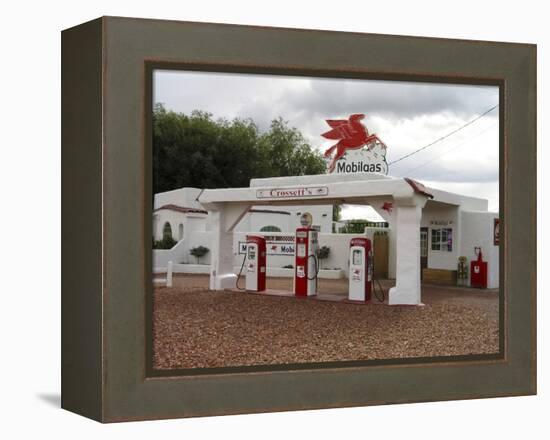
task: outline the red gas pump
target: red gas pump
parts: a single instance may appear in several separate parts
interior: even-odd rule
[[[482,258],[482,252],[480,247],[475,247],[475,253],[477,256],[477,261],[471,261],[471,271],[470,269],[471,279],[470,286],[480,288],[487,288],[487,262],[484,262]]]
[[[266,242],[264,237],[250,235],[246,237],[247,244],[246,249],[245,265],[246,267],[246,290],[260,292],[265,291],[266,287]]]
[[[312,228],[306,227],[296,229],[295,248],[295,265],[294,292],[296,296],[311,296],[317,294],[317,276],[319,268],[317,255],[318,243],[318,232]]]
[[[349,299],[355,301],[370,301],[373,288],[373,257],[371,240],[361,237],[355,237],[350,242],[350,256],[349,279]]]

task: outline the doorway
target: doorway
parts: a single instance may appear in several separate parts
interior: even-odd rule
[[[421,281],[423,278],[423,269],[428,267],[428,227],[421,227],[420,230],[420,271]]]
[[[388,279],[388,269],[389,247],[388,233],[384,232],[376,231],[373,237],[373,247],[374,269],[374,277],[377,279]]]

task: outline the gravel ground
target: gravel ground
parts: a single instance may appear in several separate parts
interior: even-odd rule
[[[154,369],[195,368],[333,361],[379,359],[497,353],[498,349],[498,291],[481,291],[473,289],[422,286],[423,307],[351,304],[290,297],[283,297],[233,292],[213,292],[207,290],[208,276],[176,276],[173,288],[156,287],[154,302]],[[320,280],[319,292],[347,294],[347,280]],[[267,289],[292,289],[291,279],[270,278]],[[385,289],[392,284],[384,282]]]

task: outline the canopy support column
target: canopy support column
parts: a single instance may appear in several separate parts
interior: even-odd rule
[[[221,290],[235,288],[236,286],[237,276],[234,272],[233,260],[234,258],[233,241],[233,229],[247,212],[249,208],[249,204],[235,204],[214,203],[210,204],[202,204],[208,209],[212,228],[211,255],[210,290]]]
[[[395,305],[399,304],[406,305],[421,305],[420,251],[420,230],[422,211],[428,197],[417,194],[415,194],[411,197],[401,198],[395,198],[394,211],[394,229],[396,244],[396,285],[389,290],[389,305]]]

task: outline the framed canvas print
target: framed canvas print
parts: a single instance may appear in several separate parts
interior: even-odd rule
[[[536,49],[534,45],[105,17],[62,32],[62,407],[99,421],[106,422],[534,394],[536,390],[536,235]]]

